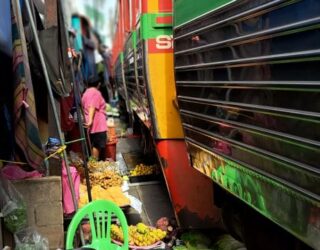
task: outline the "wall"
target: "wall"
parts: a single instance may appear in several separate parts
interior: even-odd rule
[[[24,197],[27,205],[28,221],[29,226],[35,227],[38,232],[49,240],[50,249],[63,248],[64,242],[63,217],[62,198],[61,177],[44,177],[44,178],[19,181],[15,182],[14,184],[17,189]]]

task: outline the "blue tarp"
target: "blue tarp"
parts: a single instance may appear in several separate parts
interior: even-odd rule
[[[10,0],[3,0],[1,1],[0,14],[1,19],[0,24],[0,51],[5,54],[10,55],[12,54],[12,44],[11,25],[11,19],[10,4]]]
[[[76,50],[79,51],[83,49],[82,39],[81,32],[81,21],[79,17],[78,16],[74,16],[73,18],[72,16],[72,26],[73,28],[76,32],[75,44],[74,45]]]

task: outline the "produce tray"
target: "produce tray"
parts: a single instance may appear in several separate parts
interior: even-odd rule
[[[128,153],[122,153],[123,158],[126,164],[128,171],[129,171],[135,168],[135,166],[141,163],[145,164],[146,165],[153,165],[157,164],[157,163],[156,159],[144,155],[140,152],[130,152]]]
[[[149,175],[145,175],[137,176],[129,176],[129,179],[130,183],[136,183],[143,182],[154,181],[159,180],[159,175],[153,174]]]
[[[144,162],[144,159],[142,154],[137,152],[132,152],[130,153],[122,153],[123,158],[126,164],[128,171],[133,170],[136,165]]]
[[[142,250],[154,249],[155,248],[161,245],[162,243],[162,241],[158,241],[153,244],[148,246],[141,246],[129,245],[129,249]],[[120,246],[124,244],[123,243],[113,239],[111,240],[116,244]]]

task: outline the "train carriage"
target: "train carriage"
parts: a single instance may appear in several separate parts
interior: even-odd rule
[[[172,10],[172,1],[153,0],[133,1],[119,1],[119,10],[123,10],[125,5],[131,10],[128,15],[120,14],[120,18],[129,18],[117,23],[125,26],[117,30],[126,30],[126,25],[130,29],[123,34],[124,42],[122,47],[123,59],[123,76],[122,81],[127,89],[127,96],[123,96],[133,112],[147,130],[158,154],[172,203],[181,227],[212,227],[219,219],[219,211],[214,205],[212,184],[210,179],[200,174],[190,166],[186,149],[180,117],[177,106],[174,76],[172,27],[173,23]],[[114,72],[120,72],[121,63],[118,63]],[[201,195],[198,190],[202,190]]]
[[[320,77],[320,1],[313,0],[281,1],[269,0],[199,1],[196,9],[192,0],[175,0],[174,47],[176,85],[179,105],[186,141],[193,167],[209,177],[218,185],[273,222],[316,249],[320,249],[320,184],[319,160],[320,156],[320,87],[319,83]]]

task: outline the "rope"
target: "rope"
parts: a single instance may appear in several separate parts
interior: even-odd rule
[[[66,145],[62,145],[62,146],[58,148],[55,152],[51,154],[44,159],[45,161],[49,159],[58,154],[62,154],[65,149],[66,149]]]
[[[76,139],[71,141],[65,142],[66,145],[71,144],[76,142],[85,140],[85,138],[79,138],[81,139]]]
[[[23,162],[11,161],[0,159],[0,163],[4,163],[2,162],[7,163],[11,163],[21,165],[27,165],[28,163]]]
[[[67,145],[66,147],[66,145],[74,143],[76,142],[85,140],[85,138],[81,138],[79,139],[74,140],[70,141],[64,143],[67,144],[65,145],[60,146],[57,150],[45,158],[44,161],[48,160],[49,159],[58,154],[62,154],[63,151],[66,150]],[[0,159],[0,168],[1,168],[3,164],[1,163],[10,163],[20,165],[27,165],[29,164],[25,162],[13,161],[6,160]]]

